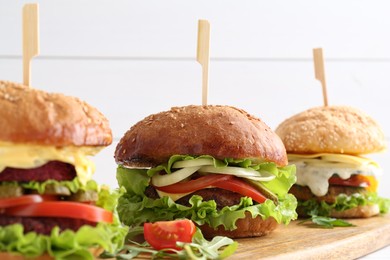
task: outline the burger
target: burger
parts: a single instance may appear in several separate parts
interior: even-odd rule
[[[122,246],[127,230],[120,223],[115,211],[117,199],[120,194],[111,191],[106,187],[97,185],[91,178],[94,171],[94,163],[88,158],[112,142],[112,136],[107,119],[97,110],[79,99],[58,94],[52,94],[7,81],[0,81],[0,252],[1,259],[12,256],[21,258],[26,257],[53,257],[57,259],[90,259],[104,250],[113,252]]]
[[[117,173],[118,185],[126,189],[126,193],[119,198],[118,211],[120,219],[127,225],[134,227],[150,222],[183,218],[191,219],[198,225],[206,238],[221,235],[233,238],[259,236],[266,235],[276,228],[279,223],[287,223],[296,218],[296,199],[288,191],[295,181],[295,166],[287,166],[286,151],[280,139],[264,122],[242,110],[228,106],[195,106],[173,107],[168,111],[152,114],[134,125],[125,133],[116,147],[115,159],[118,164]]]
[[[377,122],[360,110],[344,106],[325,106],[310,109],[288,118],[277,127],[276,132],[282,140],[287,150],[289,162],[297,166],[297,181],[290,191],[298,199],[298,214],[304,216],[327,216],[339,218],[365,218],[387,212],[389,205],[389,200],[383,199],[377,196],[378,177],[382,173],[378,163],[362,155],[383,151],[386,146],[385,136]]]

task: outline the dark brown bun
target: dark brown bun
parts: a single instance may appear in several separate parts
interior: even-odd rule
[[[166,162],[174,154],[189,155],[211,155],[218,159],[231,158],[250,158],[256,161],[265,161],[274,162],[280,166],[285,166],[287,162],[286,151],[280,139],[264,122],[242,110],[228,106],[193,106],[175,107],[168,111],[151,115],[134,125],[122,138],[116,148],[115,157],[117,163],[132,167],[153,166]]]
[[[275,131],[281,138],[285,146],[288,153],[306,154],[319,153],[342,153],[354,155],[361,154],[365,154],[382,151],[386,148],[386,142],[384,134],[380,126],[371,117],[359,110],[354,108],[343,106],[323,106],[310,109],[293,116],[289,118],[280,124]]]
[[[237,229],[231,231],[225,230],[223,226],[218,226],[217,230],[212,228],[206,224],[198,227],[201,229],[203,235],[207,238],[212,238],[216,236],[226,236],[232,238],[237,238],[254,237],[267,235],[277,228],[278,224],[275,219],[271,217],[264,220],[260,217],[252,218],[251,213],[246,212],[246,217],[242,219],[237,220],[236,225]]]
[[[112,135],[108,120],[95,108],[76,98],[58,94],[49,93],[28,87],[20,84],[4,81],[0,81],[0,141],[16,143],[44,145],[67,146],[105,146],[111,144],[112,140]]]

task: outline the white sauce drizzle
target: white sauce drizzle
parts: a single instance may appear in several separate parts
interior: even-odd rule
[[[329,184],[328,180],[332,175],[337,174],[340,178],[344,179],[348,179],[354,174],[360,174],[370,176],[377,176],[381,174],[381,169],[371,164],[367,165],[362,165],[359,167],[353,167],[347,168],[345,164],[342,164],[330,162],[321,162],[321,164],[313,164],[309,163],[304,160],[293,160],[288,163],[295,164],[297,169],[296,176],[297,176],[297,180],[296,184],[303,186],[308,186],[313,194],[317,196],[324,196],[328,192]]]

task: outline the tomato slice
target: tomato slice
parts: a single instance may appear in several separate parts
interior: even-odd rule
[[[238,193],[244,196],[250,197],[255,201],[259,203],[263,203],[267,198],[256,189],[244,181],[243,181],[236,177],[231,175],[214,174],[212,175],[206,175],[194,180],[191,180],[187,182],[181,182],[170,185],[159,187],[154,187],[157,189],[164,192],[176,194],[177,193],[190,193],[207,187],[212,186]]]
[[[43,195],[33,194],[31,195],[25,195],[17,197],[15,197],[0,199],[0,208],[5,208],[12,207],[29,204],[35,203],[39,203],[45,201],[53,201],[57,200],[57,197],[53,195]]]
[[[93,222],[103,222],[112,223],[113,219],[112,213],[102,208],[94,206],[81,203],[74,202],[60,201],[47,201],[43,202],[7,208],[4,210],[4,214],[13,216],[34,217],[63,217],[68,218],[81,219]]]
[[[209,175],[203,176],[199,178],[185,182],[180,182],[173,184],[165,186],[159,187],[154,187],[157,189],[164,192],[171,193],[187,193],[196,191],[215,184],[215,183],[225,181],[233,178],[235,176],[229,175],[215,174],[211,174]]]
[[[144,223],[144,235],[145,239],[153,248],[157,250],[166,249],[173,249],[180,250],[183,248],[177,247],[176,242],[178,241],[188,243],[192,242],[192,238],[196,230],[194,223],[190,220],[186,219],[179,219],[181,220],[167,221],[161,221],[153,223]]]
[[[215,183],[214,186],[220,188],[238,193],[245,196],[250,197],[255,201],[259,203],[264,203],[267,198],[256,189],[252,186],[236,177],[233,177],[235,178],[226,181],[220,182]]]
[[[345,180],[337,176],[332,176],[329,180],[329,184],[336,185],[346,186],[357,187],[365,187],[367,190],[372,191],[376,191],[377,189],[378,183],[374,176],[355,175],[351,175],[351,177]]]

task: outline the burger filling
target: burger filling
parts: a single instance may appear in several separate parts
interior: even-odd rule
[[[87,156],[93,155],[98,152],[101,148],[80,147],[62,147],[35,145],[31,144],[27,145],[4,142],[0,142],[0,198],[8,198],[17,197],[30,194],[51,195],[57,195],[59,200],[68,200],[82,202],[94,203],[98,200],[96,183],[90,180],[95,168],[94,164]]]
[[[101,147],[75,147],[71,146],[63,147],[47,146],[28,144],[17,144],[6,142],[0,142],[0,175],[5,168],[31,169],[40,167],[52,161],[59,161],[73,165],[80,182],[85,185],[92,177],[95,167],[93,162],[87,157],[94,155],[102,149]]]
[[[307,214],[329,215],[332,210],[342,211],[359,206],[378,204],[382,213],[388,212],[389,202],[386,200],[378,197],[376,193],[378,184],[377,177],[381,175],[381,170],[375,162],[366,158],[351,155],[331,154],[323,154],[305,155],[289,154],[289,162],[296,165],[297,169],[297,183],[292,187],[290,192],[295,195],[298,200],[300,205],[304,207]]]
[[[76,258],[82,255],[84,259],[93,259],[92,254],[87,250],[91,247],[101,247],[106,250],[112,252],[122,246],[124,237],[127,232],[127,228],[123,227],[115,216],[116,201],[120,194],[116,192],[112,193],[105,187],[99,187],[90,177],[94,169],[94,164],[85,156],[93,154],[86,148],[65,148],[19,145],[11,146],[5,145],[0,147],[0,246],[1,250],[33,257],[39,256],[45,252],[57,258]]]
[[[64,218],[58,217],[59,218],[39,217],[29,217],[7,216],[2,216],[0,219],[0,226],[6,226],[14,224],[21,224],[24,228],[24,233],[33,232],[40,234],[50,235],[54,227],[58,227],[62,230],[71,230],[76,231],[84,225],[94,226],[98,223],[79,219]]]
[[[26,194],[35,194],[56,195],[61,196],[61,200],[69,200],[83,202],[95,203],[97,200],[97,191],[92,189],[82,189],[83,186],[76,175],[75,167],[71,164],[58,161],[51,161],[39,167],[28,169],[23,169],[7,167],[0,174],[0,198],[4,198],[17,197]]]
[[[232,230],[236,228],[235,223],[238,219],[245,217],[245,212],[249,211],[253,217],[259,216],[263,218],[273,217],[280,223],[287,223],[291,220],[296,218],[296,199],[287,192],[295,181],[295,166],[278,167],[273,163],[268,162],[256,163],[249,159],[236,160],[232,159],[217,160],[211,156],[197,156],[175,155],[165,164],[149,169],[138,169],[119,166],[117,173],[118,184],[126,188],[127,193],[120,198],[118,208],[121,219],[127,225],[138,225],[148,221],[167,220],[182,217],[188,217],[200,225],[207,223],[213,227],[224,225],[225,229]]]

